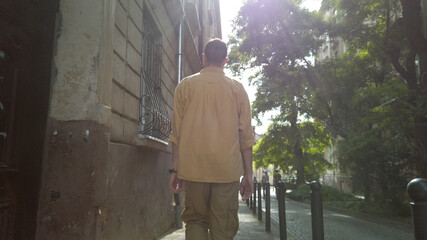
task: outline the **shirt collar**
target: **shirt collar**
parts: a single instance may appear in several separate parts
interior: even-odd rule
[[[205,67],[199,72],[204,73],[211,72],[215,73],[219,73],[224,74],[223,68],[214,67],[210,66],[206,67]]]

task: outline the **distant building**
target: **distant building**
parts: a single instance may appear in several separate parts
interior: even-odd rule
[[[336,150],[336,142],[339,141],[339,138],[334,140],[332,146],[325,149],[324,158],[335,167],[332,170],[328,169],[321,177],[322,184],[333,187],[340,190],[347,192],[352,192],[351,181],[351,176],[347,176],[341,173],[338,162],[334,153]],[[324,38],[325,42],[321,47],[318,56],[319,61],[326,61],[334,58],[346,52],[346,48],[344,40],[340,36],[333,39],[326,36],[322,38]],[[325,15],[332,15],[331,11]]]

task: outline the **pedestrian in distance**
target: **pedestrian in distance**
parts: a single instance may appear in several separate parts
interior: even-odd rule
[[[248,97],[241,83],[226,76],[222,70],[227,61],[227,46],[221,39],[211,39],[204,47],[203,59],[204,67],[200,72],[184,79],[180,82],[175,91],[172,130],[170,141],[172,145],[172,159],[170,167],[170,188],[172,192],[178,193],[184,190],[185,197],[184,208],[180,218],[186,223],[185,235],[187,240],[232,240],[238,231],[238,199],[239,191],[244,201],[250,197],[253,192],[252,155],[252,147],[255,143],[251,122],[251,111]],[[243,176],[240,183],[239,180]]]
[[[267,170],[264,170],[264,175],[263,173],[262,180],[263,194],[263,198],[265,198],[266,192],[267,183],[269,183],[269,179],[268,172]]]

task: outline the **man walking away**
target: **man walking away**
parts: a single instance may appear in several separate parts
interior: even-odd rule
[[[221,39],[212,39],[205,46],[203,56],[204,68],[198,73],[183,79],[175,91],[172,133],[170,139],[172,146],[172,159],[170,167],[170,189],[177,194],[185,188],[185,197],[184,208],[181,218],[186,224],[185,234],[187,240],[204,240],[208,239],[217,240],[232,240],[238,230],[238,195],[239,189],[244,201],[253,193],[252,166],[252,147],[255,143],[251,123],[251,111],[248,97],[241,83],[226,76],[223,71],[223,67],[227,61],[227,46]],[[243,176],[240,184],[239,178]]]

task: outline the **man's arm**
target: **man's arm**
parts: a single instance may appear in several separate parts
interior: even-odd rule
[[[182,180],[177,177],[177,173],[176,172],[170,174],[170,180],[169,184],[170,188],[173,193],[178,193],[182,191],[183,189],[182,184]],[[178,148],[173,142],[172,144],[172,159],[170,167],[172,169],[177,169],[178,155]]]
[[[240,189],[240,193],[242,197],[242,200],[245,201],[251,196],[253,192],[252,165],[252,147],[251,147],[242,151],[241,150],[244,173],[241,183]]]

